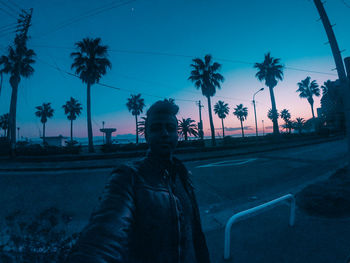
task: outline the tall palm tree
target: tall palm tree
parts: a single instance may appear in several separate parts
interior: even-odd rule
[[[243,104],[238,104],[240,105],[235,105],[237,106],[234,110],[233,114],[240,120],[242,133],[242,137],[244,137],[244,134],[243,121],[247,119],[248,114],[248,110],[247,107],[244,107]]]
[[[212,145],[214,146],[216,145],[215,138],[215,132],[212,115],[211,104],[211,97],[215,95],[216,91],[216,88],[221,88],[220,82],[221,84],[224,80],[224,77],[220,73],[216,72],[221,68],[221,64],[212,61],[212,55],[206,55],[203,60],[199,58],[192,59],[193,63],[190,65],[193,69],[189,78],[188,79],[194,82],[196,88],[201,90],[203,95],[207,98],[208,102],[208,108],[210,124],[212,141]]]
[[[34,107],[38,110],[35,113],[36,116],[40,118],[40,120],[43,125],[43,144],[45,147],[45,133],[46,123],[48,119],[49,118],[53,117],[54,110],[51,107],[51,103],[43,103],[42,106],[40,106]]]
[[[306,98],[308,101],[311,107],[311,108],[313,119],[315,119],[314,111],[313,107],[314,101],[313,96],[320,96],[320,89],[316,81],[316,80],[311,81],[311,77],[308,76],[308,77],[303,80],[302,81],[297,83],[298,87],[297,92],[299,92],[299,97],[302,98]]]
[[[9,120],[9,114],[7,113],[0,116],[0,128],[4,130],[4,137],[8,136]]]
[[[277,112],[275,99],[273,90],[276,85],[277,85],[278,81],[279,80],[283,80],[283,68],[284,66],[280,64],[280,59],[278,58],[274,58],[270,56],[270,52],[268,52],[265,56],[264,61],[261,63],[255,63],[254,68],[258,69],[258,71],[255,76],[256,76],[259,81],[265,81],[265,86],[269,87],[272,109],[273,111]],[[279,134],[278,123],[278,122],[277,118],[273,118],[273,132],[275,135]]]
[[[188,135],[192,135],[196,137],[198,137],[198,129],[196,123],[195,125],[195,120],[190,119],[192,118],[188,118],[186,119],[182,118],[182,120],[179,120],[178,129],[179,134],[183,136],[186,142],[188,139]]]
[[[225,137],[224,128],[224,121],[223,121],[229,113],[229,109],[228,104],[220,100],[214,105],[214,110],[215,114],[217,114],[219,118],[220,118],[222,122],[222,126],[223,138]]]
[[[96,83],[98,83],[102,76],[104,76],[107,72],[107,68],[111,68],[111,62],[107,58],[107,51],[108,47],[104,45],[101,45],[101,39],[99,38],[91,39],[93,38],[85,38],[81,41],[74,43],[78,51],[71,53],[71,57],[75,59],[71,67],[83,82],[87,84],[87,122],[88,138],[89,152],[94,152],[93,141],[93,136],[91,118],[91,86]]]
[[[16,141],[16,117],[17,107],[18,87],[22,77],[27,78],[34,74],[34,69],[31,65],[35,63],[34,56],[35,58],[35,53],[32,49],[28,49],[21,35],[16,35],[14,46],[10,46],[8,49],[8,56],[1,56],[0,61],[0,65],[2,65],[1,73],[10,74],[10,79],[9,79],[12,90],[10,107],[9,114],[9,130],[8,132],[10,140],[12,155],[14,152]]]
[[[64,108],[64,112],[67,116],[67,119],[70,120],[71,124],[70,131],[71,142],[73,142],[73,120],[76,120],[77,116],[78,116],[81,114],[81,110],[83,109],[81,105],[77,100],[72,97],[71,97],[69,101],[65,102],[67,103],[62,106],[63,110]]]
[[[272,121],[274,121],[275,118],[277,121],[280,115],[277,109],[276,110],[276,111],[271,110],[273,109],[269,109],[268,112],[267,117]]]
[[[290,121],[291,115],[287,109],[283,109],[282,111],[281,109],[280,116],[285,122],[285,125],[284,126],[286,130],[289,129],[289,133],[291,132],[291,128]]]
[[[135,115],[136,127],[136,144],[138,144],[138,137],[139,133],[138,128],[138,115],[139,115],[143,112],[143,108],[145,107],[144,99],[142,97],[141,99],[141,94],[136,94],[138,95],[131,95],[131,97],[127,99],[129,101],[126,103],[127,109],[128,107],[129,112],[131,112],[134,117]]]

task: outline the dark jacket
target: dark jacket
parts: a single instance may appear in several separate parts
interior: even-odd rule
[[[172,182],[168,171],[153,158],[148,157],[143,160],[130,165],[119,166],[114,170],[105,190],[98,207],[92,215],[89,223],[82,232],[78,241],[71,253],[68,262],[77,263],[82,262],[86,263],[93,262],[100,263],[104,262],[157,263],[190,263],[185,260],[188,246],[183,247],[180,237],[180,214],[178,204],[178,199],[174,194],[174,190],[171,186]],[[189,173],[183,164],[178,160],[174,158],[172,166],[173,173],[180,181],[190,204],[192,218],[190,231],[193,235],[185,237],[185,240],[191,240],[192,254],[198,263],[210,263],[208,250],[201,225],[199,211]],[[186,235],[190,235],[187,230]]]

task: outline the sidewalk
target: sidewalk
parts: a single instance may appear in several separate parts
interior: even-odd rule
[[[0,171],[7,172],[12,171],[16,172],[27,171],[49,171],[66,170],[89,169],[111,168],[121,163],[141,158],[139,151],[136,156],[132,157],[128,156],[123,157],[123,156],[112,158],[107,155],[105,159],[99,156],[99,159],[83,160],[76,160],[76,156],[72,156],[72,160],[56,161],[58,160],[50,160],[50,158],[43,158],[41,162],[37,160],[32,162],[1,159],[0,162]],[[303,146],[323,143],[338,140],[344,140],[344,137],[330,137],[328,138],[319,138],[306,141],[305,140],[282,143],[278,144],[250,146],[233,149],[220,149],[217,151],[202,151],[175,154],[181,161],[191,161],[234,156],[238,156],[256,153],[279,150],[283,149]],[[60,156],[56,157],[60,159]]]
[[[227,261],[223,259],[224,245],[224,227],[214,230],[205,233],[208,245],[212,263],[226,262],[245,263],[346,263],[346,259],[350,256],[350,218],[346,219],[330,219],[311,217],[306,215],[297,209],[295,224],[292,228],[288,225],[289,219],[289,207],[285,205],[283,206],[274,208],[254,217],[238,222],[232,226],[231,237],[231,258]]]

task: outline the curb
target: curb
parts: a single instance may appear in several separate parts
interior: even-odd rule
[[[194,157],[182,158],[178,156],[179,159],[184,162],[197,161],[206,160],[236,156],[247,155],[257,153],[269,152],[281,150],[289,148],[294,148],[306,146],[310,145],[314,145],[345,139],[337,137],[338,138],[334,138],[326,140],[320,140],[312,142],[305,142],[300,144],[294,145],[287,145],[274,148],[257,150],[252,150],[244,152],[228,153],[219,155],[215,155],[199,157]],[[116,164],[112,165],[94,165],[86,167],[82,166],[70,167],[41,167],[19,168],[0,168],[0,172],[37,172],[54,171],[77,170],[94,169],[92,170],[99,169],[109,169],[114,167],[117,165],[118,159],[116,159]],[[141,157],[130,157],[133,159],[143,158]]]

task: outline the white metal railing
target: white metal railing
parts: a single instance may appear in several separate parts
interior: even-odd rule
[[[226,260],[230,258],[230,239],[231,228],[234,223],[239,219],[243,217],[247,218],[252,216],[258,212],[267,208],[269,208],[281,202],[288,200],[290,200],[290,214],[289,225],[292,226],[294,225],[295,217],[295,199],[293,195],[292,194],[288,194],[286,195],[281,197],[273,200],[269,202],[263,204],[244,211],[235,214],[230,218],[226,224],[225,230],[224,251],[224,259]]]

